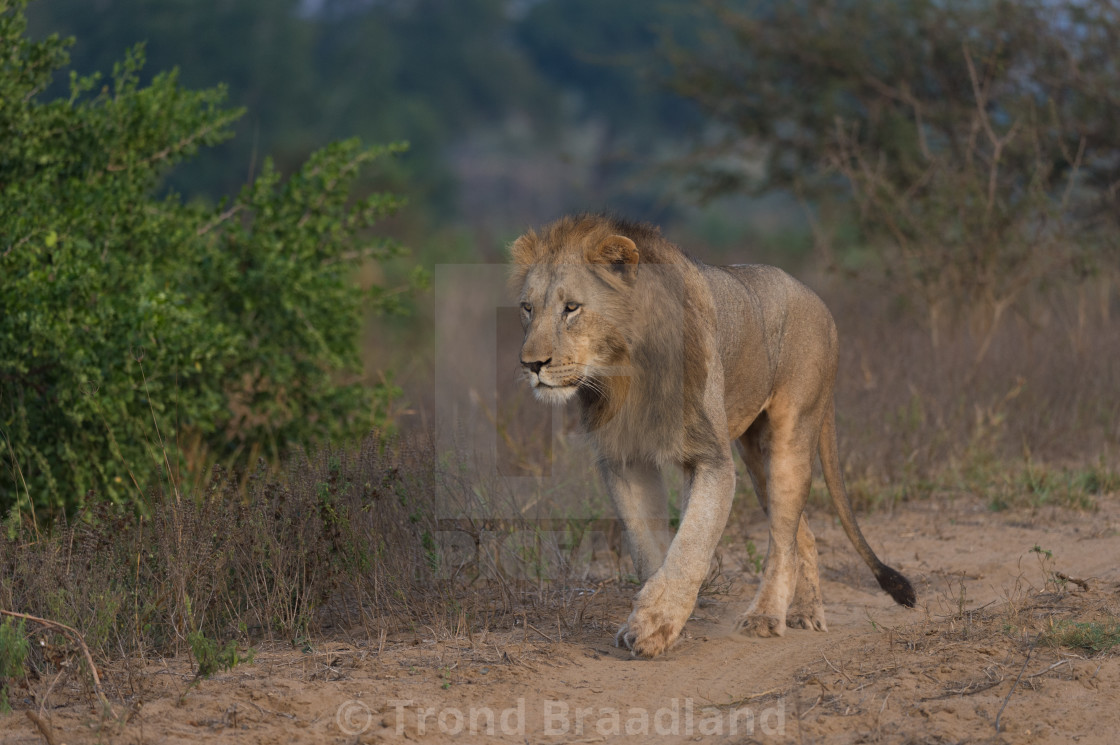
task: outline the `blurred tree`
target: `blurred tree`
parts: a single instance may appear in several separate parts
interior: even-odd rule
[[[68,98],[42,100],[54,73],[67,67],[69,42],[55,36],[34,43],[25,36],[24,0],[0,0],[0,141],[0,458],[0,510],[71,509],[91,493],[114,500],[136,499],[159,470],[173,468],[184,448],[201,448],[226,461],[246,462],[308,440],[357,435],[378,424],[378,386],[362,386],[356,346],[364,294],[351,280],[357,262],[396,253],[395,244],[368,238],[368,228],[397,209],[399,198],[383,192],[355,201],[354,181],[369,164],[401,150],[400,146],[365,148],[353,139],[317,151],[287,179],[265,158],[254,181],[215,207],[153,195],[165,173],[200,150],[225,140],[242,110],[224,108],[225,89],[187,90],[176,73],[159,73],[142,86],[143,50],[135,47],[115,68],[110,83],[71,73]],[[371,301],[390,308],[396,296],[374,286]]]
[[[710,24],[701,41],[675,52],[679,90],[695,98],[723,127],[724,137],[697,176],[706,193],[783,188],[813,199],[840,191],[853,197],[868,241],[879,247],[887,278],[905,294],[922,302],[935,346],[947,322],[967,319],[977,341],[976,362],[982,359],[1000,320],[1025,288],[1082,275],[1114,254],[1120,207],[1120,104],[1115,51],[1120,43],[1120,8],[1114,0],[978,0],[961,4],[927,0],[793,0],[789,2],[710,2]]]
[[[676,94],[665,84],[671,72],[662,50],[662,39],[671,32],[682,38],[696,24],[689,0],[618,0],[608,3],[591,0],[551,0],[534,4],[518,27],[518,39],[543,76],[580,97],[580,104],[587,112],[603,118],[628,134],[663,136],[698,124],[698,110],[688,99]]]
[[[97,0],[46,0],[29,4],[28,23],[34,37],[54,33],[77,38],[72,50],[72,67],[82,75],[112,68],[122,50],[143,42],[151,70],[181,69],[180,80],[190,89],[226,85],[234,101],[250,113],[233,125],[238,141],[219,146],[168,175],[171,186],[192,196],[203,192],[214,197],[235,191],[265,153],[272,155],[283,173],[292,172],[319,143],[329,141],[330,136],[319,137],[317,113],[310,104],[317,81],[307,61],[314,40],[312,30],[298,18],[299,0],[234,0],[230,2],[195,2],[191,0]],[[59,78],[50,92],[66,96],[66,81]]]
[[[663,27],[689,22],[688,0],[593,2],[585,0],[313,0],[167,0],[37,0],[27,9],[33,37],[55,32],[77,36],[72,59],[79,74],[109,68],[119,50],[143,41],[154,69],[183,68],[182,83],[195,88],[227,83],[231,102],[248,107],[248,115],[233,125],[237,138],[201,154],[167,176],[170,186],[189,197],[228,194],[269,153],[282,173],[291,173],[318,144],[355,134],[368,141],[410,140],[409,156],[380,170],[376,181],[358,188],[406,189],[415,197],[426,223],[463,219],[460,188],[478,189],[453,159],[461,143],[486,139],[484,158],[524,163],[565,156],[572,134],[589,121],[608,130],[608,144],[588,167],[606,184],[605,194],[639,210],[653,198],[632,199],[635,190],[649,187],[650,174],[628,182],[635,169],[648,169],[653,154],[680,146],[683,127],[697,124],[695,106],[656,83],[667,69],[656,50]],[[500,204],[506,193],[500,189],[486,198]],[[57,81],[52,92],[66,96],[65,81]]]
[[[414,0],[407,2],[354,2],[350,0],[323,0],[312,19],[317,35],[314,69],[319,99],[330,116],[322,133],[336,137],[347,131],[357,131],[379,139],[408,137],[411,144],[409,189],[436,217],[455,218],[457,185],[447,152],[472,131],[497,127],[517,110],[528,110],[543,120],[554,119],[557,111],[550,92],[512,40],[512,28],[503,0]]]
[[[454,183],[443,155],[448,143],[470,128],[494,123],[508,114],[513,101],[529,101],[539,82],[510,39],[510,26],[502,0],[421,0],[405,3],[357,3],[346,0],[324,0],[312,6],[299,0],[229,0],[152,2],[148,0],[41,0],[29,6],[29,27],[38,35],[54,32],[77,35],[73,66],[81,73],[110,68],[117,51],[143,41],[154,69],[182,68],[182,82],[192,88],[226,84],[232,100],[250,112],[236,127],[238,138],[169,175],[170,185],[190,196],[228,194],[265,154],[271,154],[281,172],[290,174],[320,143],[355,135],[373,141],[408,139],[412,145],[407,162],[384,169],[377,186],[408,188],[428,211],[445,214],[452,210]]]

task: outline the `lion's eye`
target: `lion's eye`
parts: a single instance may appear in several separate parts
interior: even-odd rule
[[[581,308],[580,303],[571,302],[567,302],[564,307],[564,313],[573,313]]]
[[[531,304],[522,302],[520,306],[521,310],[527,314],[531,314],[532,310]]]

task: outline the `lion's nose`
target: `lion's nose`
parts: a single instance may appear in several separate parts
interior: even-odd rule
[[[551,358],[541,361],[528,361],[522,360],[522,364],[530,370],[533,374],[538,374],[543,367],[551,362]]]

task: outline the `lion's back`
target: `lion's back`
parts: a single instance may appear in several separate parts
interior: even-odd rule
[[[719,350],[723,367],[729,418],[751,417],[780,380],[804,377],[809,370],[818,370],[826,375],[834,375],[837,353],[836,328],[830,312],[816,293],[786,272],[776,267],[758,264],[745,264],[719,267],[707,266],[703,270],[716,311]]]

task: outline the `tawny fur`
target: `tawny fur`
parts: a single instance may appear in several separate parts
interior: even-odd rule
[[[837,363],[837,334],[831,314],[813,292],[777,268],[758,265],[709,267],[685,255],[654,228],[602,216],[567,217],[513,242],[511,284],[520,294],[525,335],[520,356],[526,377],[540,400],[558,404],[576,397],[599,460],[599,468],[626,532],[627,544],[643,585],[616,640],[638,654],[652,657],[665,651],[679,635],[690,613],[727,519],[736,480],[730,445],[738,447],[769,520],[770,546],[760,590],[738,623],[743,634],[781,635],[787,626],[826,631],[814,540],[804,516],[814,457],[818,456],[842,524],[856,549],[894,600],[912,607],[916,597],[907,579],[877,559],[856,525],[841,474],[836,444],[833,392]],[[675,536],[669,532],[667,494],[660,471],[671,464],[685,471],[684,513]]]

